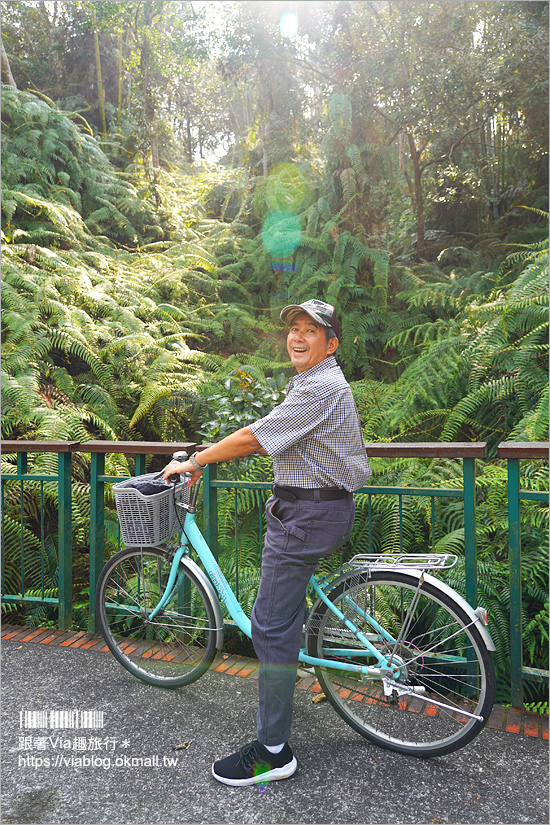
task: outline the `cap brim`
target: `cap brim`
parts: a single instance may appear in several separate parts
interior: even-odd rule
[[[294,317],[301,313],[309,315],[315,322],[327,327],[331,325],[316,313],[306,309],[300,305],[289,305],[284,307],[280,314],[280,317],[283,323],[291,323]]]

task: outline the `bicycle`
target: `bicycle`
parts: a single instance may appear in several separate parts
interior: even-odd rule
[[[464,746],[483,730],[491,711],[495,693],[495,673],[491,654],[495,648],[488,631],[486,611],[471,607],[461,596],[433,574],[456,565],[456,555],[359,554],[327,577],[312,576],[309,584],[312,599],[299,658],[300,664],[313,668],[326,698],[346,723],[371,742],[397,752],[424,757],[443,755]],[[203,675],[222,646],[224,627],[220,598],[237,627],[250,638],[252,626],[195,522],[200,483],[189,489],[186,478],[175,476],[170,499],[170,522],[175,519],[179,534],[178,546],[142,539],[120,550],[103,567],[96,590],[96,613],[105,642],[117,660],[133,675],[151,685],[179,689]],[[136,511],[125,500],[116,504],[124,542],[136,523]],[[185,453],[175,453],[174,459],[184,461]],[[194,549],[202,568],[190,555]],[[174,523],[169,523],[167,532],[174,533]]]

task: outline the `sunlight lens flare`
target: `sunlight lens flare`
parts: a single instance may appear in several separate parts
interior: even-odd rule
[[[303,174],[299,168],[290,163],[281,163],[273,168],[263,186],[258,188],[258,201],[257,205],[258,215],[263,213],[262,228],[262,239],[264,247],[272,259],[288,263],[293,256],[301,241],[301,222],[298,213],[303,204],[307,194],[307,186]]]
[[[282,37],[289,38],[294,38],[298,31],[298,20],[297,15],[291,12],[287,12],[282,15],[280,21],[280,32]]]
[[[307,185],[302,170],[292,163],[279,163],[270,171],[262,193],[265,204],[269,210],[274,209],[283,212],[296,213],[303,203],[307,193]]]
[[[299,216],[277,211],[271,211],[264,221],[262,231],[262,241],[265,249],[272,258],[283,259],[292,257],[300,243],[301,237],[301,228]]]

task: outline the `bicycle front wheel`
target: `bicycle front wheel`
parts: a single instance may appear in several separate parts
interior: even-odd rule
[[[308,653],[327,660],[327,666],[316,668],[317,677],[326,696],[340,716],[358,732],[374,743],[397,752],[424,757],[436,756],[454,751],[471,741],[483,728],[493,705],[495,690],[495,676],[492,658],[478,630],[464,611],[448,594],[430,583],[423,582],[418,593],[419,578],[396,571],[356,571],[339,584],[327,595],[335,605],[397,669],[392,680],[399,685],[385,691],[381,676],[366,677],[359,672],[342,671],[330,667],[331,660],[378,668],[378,661],[326,604],[320,603],[308,624]]]
[[[173,688],[181,687],[198,679],[208,668],[214,658],[216,650],[216,624],[214,611],[202,584],[183,561],[179,563],[176,581],[165,606],[151,619],[151,613],[165,592],[171,568],[171,555],[161,547],[125,548],[114,555],[101,571],[96,592],[96,612],[103,637],[114,656],[134,676],[152,685]]]

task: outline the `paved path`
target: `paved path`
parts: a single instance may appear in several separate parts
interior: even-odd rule
[[[434,760],[420,760],[373,747],[338,718],[327,702],[313,703],[311,686],[306,678],[296,696],[292,744],[300,764],[294,778],[266,786],[236,789],[219,785],[210,775],[210,763],[254,737],[257,685],[251,660],[220,659],[199,681],[176,692],[146,686],[125,671],[86,634],[38,633],[27,643],[28,631],[16,632],[8,641],[9,629],[3,629],[2,823],[125,823],[273,823],[531,823],[548,823],[548,733],[531,715],[507,722],[502,708],[500,729],[487,729],[463,750]],[[25,711],[102,711],[102,729],[34,730],[26,727]]]

